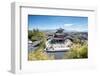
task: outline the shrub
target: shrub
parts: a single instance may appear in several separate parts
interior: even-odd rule
[[[70,52],[66,52],[64,56],[65,60],[66,58],[69,59],[74,59],[78,58],[76,59],[83,58],[88,58],[88,48],[87,44],[82,45],[78,43],[79,44],[73,44],[73,45],[69,51]]]

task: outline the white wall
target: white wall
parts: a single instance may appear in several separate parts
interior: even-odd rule
[[[12,76],[14,75],[8,72],[8,71],[10,68],[10,51],[11,53],[10,48],[11,50],[10,46],[11,47],[10,43],[11,45],[10,41],[11,43],[10,37],[11,39],[10,35],[11,36],[10,32],[11,30],[11,14],[10,9],[11,11],[10,4],[11,2],[16,1],[23,2],[27,2],[31,3],[29,2],[42,3],[49,3],[53,4],[58,3],[59,5],[62,4],[70,5],[83,6],[96,6],[98,10],[97,13],[98,13],[97,18],[97,22],[98,20],[97,24],[100,25],[100,21],[99,23],[100,17],[100,4],[99,0],[1,0],[0,3],[0,76]],[[98,62],[97,60],[97,66],[98,68],[94,70],[93,69],[91,70],[86,70],[82,69],[76,70],[75,69],[67,71],[66,70],[62,72],[45,73],[35,74],[31,74],[29,75],[44,76],[56,76],[54,75],[61,76],[81,76],[79,75],[84,76],[99,76],[100,66],[100,58],[99,60],[100,56],[99,54],[100,52],[100,48],[98,48],[97,58]],[[100,41],[100,26],[97,26],[98,30],[98,41]],[[27,76],[28,76],[28,74],[24,75]],[[99,44],[98,45],[99,47]]]

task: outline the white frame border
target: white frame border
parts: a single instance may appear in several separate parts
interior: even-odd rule
[[[52,9],[56,9],[60,10],[58,9],[62,10],[60,9],[65,10],[78,10],[82,11],[80,10],[85,11],[92,11],[96,13],[96,8],[92,7],[83,7],[69,6],[65,5],[59,6],[59,4],[57,5],[58,4],[51,6],[51,4],[38,4],[32,3],[34,4],[30,3],[17,3],[15,2],[11,4],[11,26],[12,24],[11,29],[11,72],[16,73],[22,73],[23,71],[21,69],[21,60],[20,55],[21,57],[21,50],[20,52],[21,48],[21,42],[20,44],[21,40],[21,32],[20,34],[21,30],[21,25],[20,27],[21,23],[21,20],[20,22],[21,18],[20,15],[21,11],[21,7],[26,7],[39,8]]]

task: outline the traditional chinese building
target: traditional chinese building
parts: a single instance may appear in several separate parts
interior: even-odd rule
[[[71,43],[72,42],[68,39],[66,39],[66,36],[64,32],[63,33],[64,29],[60,28],[58,29],[57,30],[53,35],[53,37],[46,42],[46,51],[66,51],[70,49],[69,46]]]
[[[51,43],[64,43],[66,38],[66,37],[63,31],[65,30],[61,28],[59,30],[58,28],[56,32],[55,32],[51,41],[53,42]]]

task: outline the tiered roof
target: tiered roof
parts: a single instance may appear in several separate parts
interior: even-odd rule
[[[54,33],[54,38],[52,39],[57,40],[65,40],[65,36],[63,32],[65,30],[61,28],[60,28],[58,29],[57,30],[55,34]]]

